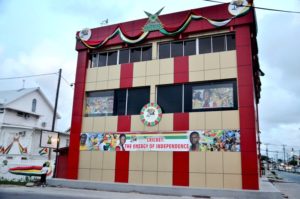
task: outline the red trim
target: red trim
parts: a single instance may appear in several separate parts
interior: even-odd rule
[[[256,144],[256,125],[255,102],[253,78],[252,62],[251,43],[250,30],[248,26],[241,27],[236,27],[236,40],[238,75],[239,106],[240,120],[240,133],[241,155],[242,177],[242,189],[251,189],[258,190],[259,188],[258,177],[258,166]]]
[[[85,87],[86,69],[88,62],[88,55],[87,51],[79,51],[78,54],[77,66],[75,83],[74,96],[73,108],[71,125],[70,136],[70,142],[68,160],[68,169],[66,170],[68,179],[77,179],[78,175],[79,152],[79,145],[81,129],[82,125],[83,105],[83,99],[85,95]]]
[[[185,56],[181,57],[175,57],[174,60],[174,83],[184,83],[189,81],[189,58],[188,56]]]
[[[116,151],[116,155],[115,172],[115,182],[128,183],[129,171],[129,158],[130,152],[128,151]]]
[[[117,131],[119,132],[123,132],[125,131],[130,132],[131,128],[131,116],[118,116],[118,122]]]
[[[129,63],[125,64],[121,64],[120,79],[120,88],[128,88],[132,87],[133,81],[133,63]]]
[[[173,185],[178,186],[189,186],[189,152],[173,152]]]
[[[174,113],[173,116],[173,129],[174,131],[189,130],[189,113]]]

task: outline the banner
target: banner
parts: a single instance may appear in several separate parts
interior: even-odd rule
[[[80,139],[80,150],[82,151],[86,150],[115,151],[240,151],[240,134],[238,130],[198,130],[196,131],[170,132],[140,132],[130,133],[126,132],[122,133],[118,132],[114,133],[110,133],[92,132],[82,133]]]

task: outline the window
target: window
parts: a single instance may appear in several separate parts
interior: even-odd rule
[[[91,57],[92,55],[91,61],[92,59],[91,66],[92,68],[97,67],[98,59],[98,54],[92,54]]]
[[[4,113],[4,108],[0,108],[0,113]]]
[[[184,56],[195,55],[196,53],[196,40],[191,40],[189,41],[185,41],[184,44]]]
[[[98,67],[105,66],[106,66],[107,57],[107,53],[101,53],[99,54]]]
[[[161,106],[163,113],[169,113],[182,112],[182,85],[171,85],[169,86],[161,86],[157,87],[157,103]]]
[[[199,38],[199,54],[210,53],[211,53],[211,37],[208,37],[204,38]]]
[[[143,47],[142,50],[142,61],[152,60],[152,46],[146,46],[148,47]]]
[[[170,43],[162,43],[164,44],[159,44],[159,59],[168,58],[170,58]]]
[[[172,42],[171,45],[171,57],[183,56],[183,43],[182,41],[180,42]]]
[[[196,54],[196,40],[189,40],[185,41],[177,41],[159,44],[159,57],[160,59],[173,57],[182,56],[187,56]]]
[[[224,51],[226,50],[225,45],[225,35],[221,35],[223,36],[214,36],[212,37],[213,47],[213,52],[217,52]]]
[[[32,112],[36,112],[37,101],[38,100],[34,99],[32,101]]]
[[[116,51],[112,51],[114,52],[108,52],[107,55],[108,56],[107,65],[116,65],[117,63],[117,58],[118,52]]]
[[[118,115],[126,115],[139,114],[142,107],[149,102],[150,94],[150,87],[143,87],[141,88],[127,89],[123,89],[108,91],[104,91],[88,92],[86,95],[86,107],[85,116],[95,116]]]
[[[134,48],[130,49],[130,62],[136,62],[141,60],[141,48]]]
[[[120,64],[124,63],[128,63],[129,61],[129,49],[123,49],[125,50],[120,50],[119,55],[119,62]]]
[[[229,35],[226,35],[227,48],[228,52],[230,50],[235,50],[236,49],[235,46],[235,34],[228,34]]]

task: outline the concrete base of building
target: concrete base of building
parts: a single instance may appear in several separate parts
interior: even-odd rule
[[[200,198],[203,197],[214,197],[244,199],[246,198],[279,199],[283,198],[281,192],[277,189],[265,178],[260,179],[260,190],[245,190],[223,189],[199,188],[195,188],[175,186],[160,186],[144,185],[117,183],[111,183],[90,181],[61,179],[55,178],[57,179],[48,179],[47,182],[49,186],[64,187],[78,189],[84,189],[104,191],[119,192],[134,192],[146,194],[164,195],[171,196],[188,196]]]

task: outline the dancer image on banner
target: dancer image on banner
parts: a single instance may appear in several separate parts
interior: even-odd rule
[[[124,145],[126,141],[126,135],[124,134],[120,134],[119,139],[119,144],[120,145],[116,146],[115,150],[118,151],[125,151],[125,149]]]
[[[190,147],[190,151],[200,151],[200,146],[199,142],[200,140],[200,136],[198,132],[194,131],[190,134],[190,141],[191,145]]]

